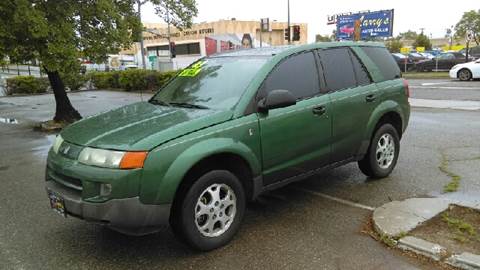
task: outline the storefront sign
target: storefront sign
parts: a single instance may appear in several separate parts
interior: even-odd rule
[[[393,9],[391,10],[378,11],[372,12],[360,13],[348,15],[342,15],[337,18],[337,39],[346,40],[350,40],[354,39],[355,26],[355,22],[359,23],[360,29],[360,39],[364,40],[367,39],[377,37],[388,37],[392,36],[393,28],[393,23],[394,13]]]

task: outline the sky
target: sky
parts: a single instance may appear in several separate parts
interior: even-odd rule
[[[290,0],[290,14],[292,23],[308,23],[308,42],[314,42],[316,34],[330,35],[335,27],[327,24],[327,16],[334,14],[346,12],[354,12],[368,10],[372,11],[388,9],[394,9],[394,35],[410,30],[419,31],[424,28],[424,33],[432,37],[444,37],[447,28],[457,23],[465,11],[480,9],[480,0],[460,0],[453,2],[447,2],[431,0],[405,0],[401,1],[385,0],[334,0],[322,1]],[[260,20],[260,18],[270,18],[270,20],[287,21],[287,0],[197,0],[199,13],[193,22],[205,22],[235,18],[239,20]],[[153,7],[147,3],[142,9],[142,22],[163,22],[155,13]]]

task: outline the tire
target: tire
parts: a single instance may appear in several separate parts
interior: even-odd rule
[[[192,183],[189,189],[184,192],[174,206],[172,214],[171,223],[175,236],[195,249],[202,251],[208,251],[221,247],[230,242],[240,227],[244,215],[246,202],[245,192],[241,183],[237,177],[229,171],[223,170],[213,170],[205,174]]]
[[[392,125],[387,123],[382,125],[376,131],[372,139],[367,153],[362,160],[357,163],[361,171],[366,175],[372,178],[383,178],[389,175],[393,170],[396,165],[398,158],[400,147],[400,142],[398,132]],[[381,145],[385,146],[382,151]],[[393,145],[393,150],[391,146],[391,145]],[[391,144],[388,143],[389,140]]]
[[[469,70],[464,68],[459,71],[458,70],[457,77],[462,81],[468,81],[472,79],[472,74]]]

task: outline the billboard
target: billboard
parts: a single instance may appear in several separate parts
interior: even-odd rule
[[[336,31],[337,39],[344,40],[353,40],[356,33],[358,35],[358,39],[364,40],[379,37],[388,37],[392,36],[393,29],[394,9],[391,10],[386,10],[370,12],[359,13],[348,15],[344,15],[337,17]],[[358,27],[354,26],[357,24]]]

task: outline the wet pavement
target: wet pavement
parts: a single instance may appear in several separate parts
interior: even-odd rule
[[[474,81],[463,82],[458,80],[442,79],[431,79],[429,80],[409,80],[409,84],[411,88],[411,94],[413,98],[425,99],[444,100],[461,100],[480,101],[480,80]]]
[[[377,207],[389,201],[415,197],[442,196],[443,187],[451,179],[438,169],[443,160],[447,160],[449,169],[462,176],[459,192],[453,194],[458,197],[473,198],[480,194],[479,170],[480,166],[480,111],[468,111],[420,108],[413,108],[409,127],[403,139],[400,157],[396,168],[390,177],[380,180],[370,180],[362,175],[355,164],[350,164],[288,186],[261,197],[259,201],[249,205],[243,226],[231,245],[209,253],[196,253],[176,241],[169,230],[143,237],[128,237],[98,226],[71,218],[64,219],[50,210],[44,188],[44,171],[46,154],[55,136],[31,131],[32,122],[51,118],[55,109],[51,102],[51,94],[25,98],[0,98],[0,117],[16,119],[18,124],[0,123],[0,183],[2,187],[0,195],[0,269],[50,269],[63,267],[70,269],[121,269],[144,268],[171,269],[215,269],[219,268],[242,269],[435,269],[430,263],[407,256],[396,250],[391,250],[361,232],[372,214],[367,207]],[[96,92],[92,91],[70,95],[73,105],[85,116],[140,100],[139,95],[117,92]],[[329,196],[368,206],[364,209],[333,200]]]

